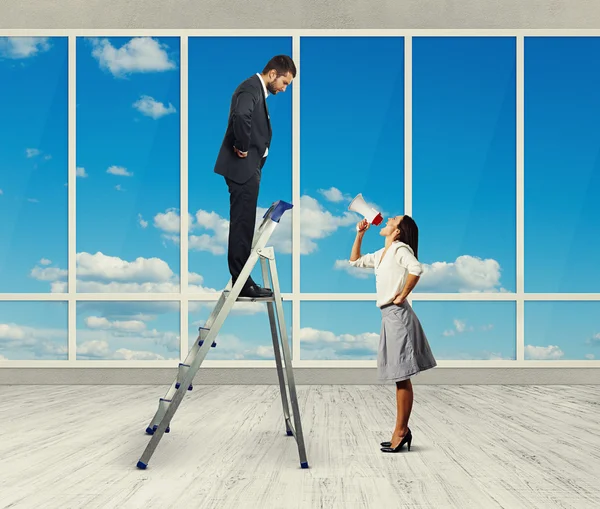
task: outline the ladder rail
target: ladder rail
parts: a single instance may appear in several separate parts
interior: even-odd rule
[[[268,260],[270,271],[273,281],[275,304],[279,321],[279,333],[283,349],[284,358],[286,361],[286,372],[294,420],[294,434],[297,444],[302,468],[308,468],[304,438],[299,411],[295,381],[293,371],[290,360],[291,356],[285,323],[278,276],[274,254]]]

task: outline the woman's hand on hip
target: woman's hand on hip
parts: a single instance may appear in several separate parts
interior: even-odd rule
[[[393,301],[393,303],[396,305],[400,305],[407,299],[401,295],[397,295]]]

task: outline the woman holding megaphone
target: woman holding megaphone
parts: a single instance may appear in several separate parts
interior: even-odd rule
[[[423,270],[418,258],[418,229],[414,220],[408,215],[391,217],[380,231],[380,235],[384,237],[384,247],[376,252],[361,255],[361,247],[363,236],[370,226],[369,220],[365,219],[357,223],[357,232],[350,256],[350,264],[359,268],[373,268],[376,276],[377,306],[381,309],[382,317],[377,365],[379,379],[384,382],[396,382],[397,420],[390,442],[381,442],[381,452],[399,452],[406,442],[409,451],[412,440],[412,433],[408,425],[413,402],[412,376],[436,366],[437,364],[419,320],[406,299],[419,280]]]

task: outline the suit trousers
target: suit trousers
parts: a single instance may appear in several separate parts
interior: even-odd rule
[[[230,218],[228,244],[228,261],[229,269],[234,285],[250,255],[255,228],[257,205],[262,169],[262,163],[251,178],[243,184],[239,184],[226,177],[225,178],[230,194]],[[250,275],[243,287],[244,290],[255,283]]]

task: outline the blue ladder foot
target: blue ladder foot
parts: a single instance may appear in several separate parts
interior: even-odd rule
[[[153,435],[154,431],[154,428],[150,427],[147,427],[146,432],[146,434]]]
[[[215,341],[214,340],[211,346],[212,347],[214,348],[217,345]],[[199,342],[199,346],[202,346],[204,342],[204,340],[200,340]]]
[[[189,387],[188,386],[188,391],[191,391],[193,389],[193,385],[191,383]],[[176,389],[179,389],[180,388],[180,384],[178,381],[175,386]]]
[[[154,425],[153,428],[147,428],[146,432],[151,435],[157,430],[158,426],[159,425]],[[168,426],[165,431],[165,433],[169,433],[170,431],[170,427]]]
[[[141,461],[138,461],[137,466],[137,468],[142,469],[146,469],[147,465]]]
[[[305,469],[309,468],[308,463],[309,462],[301,462],[301,468]]]
[[[287,430],[286,434],[288,435],[286,436],[293,436],[293,432],[291,430]]]

